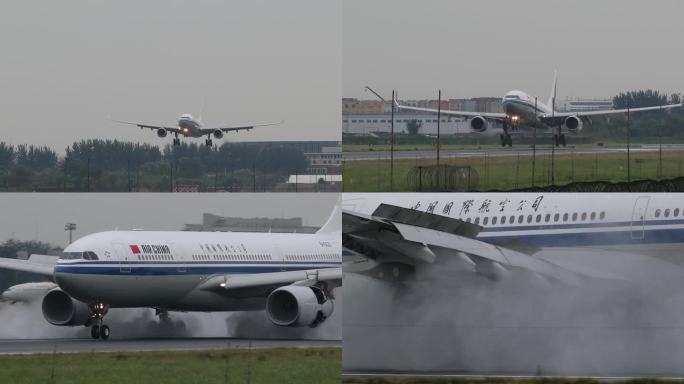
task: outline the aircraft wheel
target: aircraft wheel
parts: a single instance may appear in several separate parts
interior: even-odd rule
[[[173,141],[173,145],[175,146],[179,146],[180,144],[180,139],[176,138]]]
[[[561,134],[560,137],[560,141],[563,147],[566,147],[566,139],[564,134]]]
[[[212,145],[212,140],[208,139],[210,140],[206,140],[206,145],[207,147],[211,147]]]
[[[99,330],[99,335],[103,340],[107,340],[109,338],[110,334],[110,328],[106,325],[102,325]]]
[[[507,140],[507,135],[503,134],[500,134],[501,146],[504,147],[505,147]]]
[[[554,134],[553,136],[554,142],[554,144],[557,148],[559,145],[559,139],[558,135]]]
[[[507,142],[509,147],[512,147],[512,137],[513,136],[509,135],[507,137]]]
[[[93,325],[91,328],[91,337],[94,339],[98,339],[100,336],[100,327],[97,325]]]

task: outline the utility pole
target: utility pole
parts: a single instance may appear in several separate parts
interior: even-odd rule
[[[68,231],[69,235],[68,240],[68,244],[71,244],[72,242],[72,233],[77,227],[75,223],[68,223],[64,226],[64,230],[67,231]]]
[[[395,104],[396,94],[394,90],[392,91],[391,123],[390,149],[390,192],[392,192],[394,188],[394,174],[393,170],[394,166],[393,161],[394,139],[394,124]]]
[[[534,187],[535,183],[535,179],[536,157],[536,136],[537,128],[533,126],[533,145],[532,166],[532,179],[531,186]],[[537,113],[537,97],[535,97],[535,117]]]
[[[554,135],[554,139],[552,143],[551,158],[551,185],[555,185],[555,149],[556,143],[560,141],[561,127],[559,123],[558,134]],[[552,98],[552,120],[555,124],[555,94]]]
[[[438,93],[438,111],[437,118],[438,116],[437,123],[437,147],[436,156],[437,156],[436,163],[438,167],[440,163],[440,135],[441,113],[441,90],[439,90]]]
[[[87,192],[90,192],[90,156],[88,156],[87,161]]]
[[[628,100],[627,111],[627,176],[628,182],[632,183],[631,182],[631,178],[630,157],[630,148],[631,134],[630,127],[630,105]]]

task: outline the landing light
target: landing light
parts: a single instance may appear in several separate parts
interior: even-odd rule
[[[221,288],[225,288],[226,286],[226,284],[225,283],[220,283],[219,285]]]
[[[517,116],[512,116],[512,120],[515,121],[516,121],[520,118]]]

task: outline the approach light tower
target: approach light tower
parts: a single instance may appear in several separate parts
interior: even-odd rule
[[[68,244],[71,244],[72,242],[72,233],[77,227],[75,223],[68,223],[64,225],[64,230],[69,232],[69,235]]]

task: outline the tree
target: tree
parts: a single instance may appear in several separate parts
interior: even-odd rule
[[[656,90],[647,89],[649,90],[643,90],[623,92],[615,96],[613,99],[614,109],[620,109],[633,108],[648,107],[666,104],[668,103],[667,96]]]
[[[412,119],[413,120],[409,120],[406,124],[408,134],[414,136],[418,134],[420,129],[422,126],[422,122]]]

